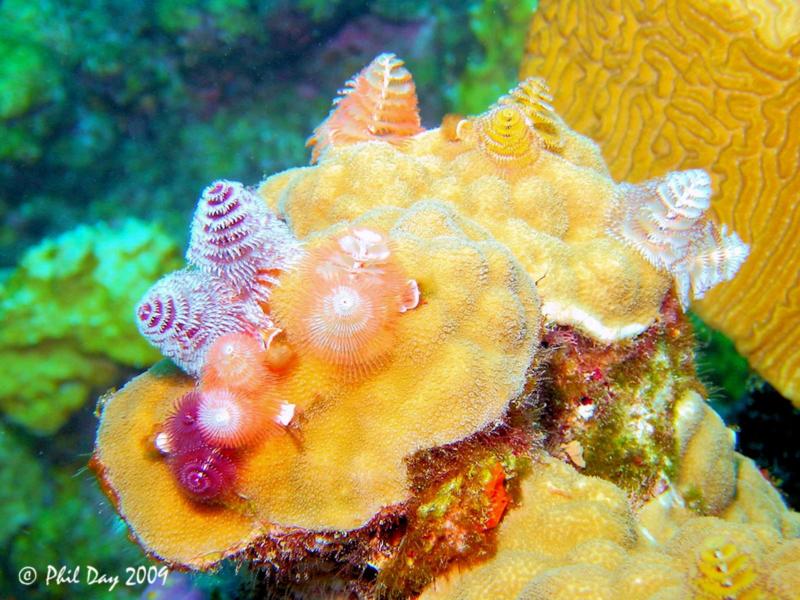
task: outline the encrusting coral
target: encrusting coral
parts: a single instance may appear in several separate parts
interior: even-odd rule
[[[538,304],[533,287],[509,252],[485,235],[472,239],[459,226],[460,217],[438,203],[421,203],[409,210],[385,208],[366,215],[352,226],[387,232],[392,254],[403,273],[417,281],[423,299],[418,307],[395,316],[391,353],[377,370],[345,375],[340,364],[297,344],[293,364],[276,382],[279,396],[301,412],[301,442],[288,435],[271,436],[245,457],[237,492],[246,502],[234,504],[200,528],[209,508],[193,507],[198,526],[173,541],[163,526],[182,520],[181,513],[192,506],[175,486],[166,463],[153,455],[152,443],[123,433],[131,427],[154,434],[177,399],[192,389],[192,381],[177,375],[144,375],[107,403],[98,437],[98,456],[106,484],[118,491],[119,508],[146,547],[171,561],[200,567],[240,548],[232,542],[252,541],[263,522],[313,529],[352,529],[365,523],[383,507],[406,501],[410,497],[403,459],[416,451],[460,440],[501,418],[508,402],[522,391],[540,331]],[[306,269],[300,268],[281,276],[281,285],[271,292],[278,326],[295,324],[284,314],[305,292]],[[305,240],[307,256],[352,230],[339,227]],[[287,329],[273,344],[291,343],[293,332]],[[231,538],[227,525],[230,518],[241,524]],[[385,443],[389,431],[393,442]]]
[[[542,103],[548,94],[541,81],[526,81],[483,115],[465,120],[455,128],[455,142],[434,129],[406,139],[403,145],[331,143],[316,169],[292,169],[265,181],[260,194],[286,217],[294,232],[301,237],[341,219],[352,219],[377,206],[410,206],[420,199],[435,198],[454,204],[463,215],[476,221],[513,252],[536,283],[543,304],[542,311],[551,321],[574,326],[603,341],[616,341],[642,332],[653,322],[673,276],[682,281],[686,272],[698,292],[697,277],[688,265],[706,249],[705,227],[714,228],[705,216],[710,194],[708,187],[691,188],[693,195],[674,199],[681,205],[659,211],[652,207],[661,204],[661,187],[649,184],[616,186],[610,178],[594,144],[566,128],[562,120]],[[639,253],[650,230],[668,220],[676,207],[690,211],[689,232],[683,224],[661,231],[662,255],[654,241],[650,244],[655,254]],[[607,235],[606,228],[621,217],[635,224],[620,235]],[[725,275],[744,259],[746,248],[740,246],[740,251],[727,257]],[[690,175],[673,174],[667,183],[686,180]],[[328,119],[344,117],[337,107]],[[667,256],[670,245],[682,250]],[[639,222],[654,224],[643,232]],[[681,202],[698,202],[693,208]],[[548,111],[547,119],[535,115]],[[540,133],[546,121],[546,134]]]
[[[763,583],[768,564],[795,578],[786,561],[798,523],[771,486],[733,449],[731,433],[704,403],[694,368],[691,330],[678,296],[699,294],[735,272],[747,250],[705,216],[710,194],[701,173],[692,171],[637,186],[613,183],[593,143],[569,130],[550,105],[542,80],[526,81],[479,116],[451,119],[439,130],[393,129],[363,120],[377,105],[375,69],[406,92],[397,123],[418,122],[413,83],[397,58],[383,54],[360,74],[314,136],[314,165],[274,174],[253,191],[232,182],[215,182],[202,194],[198,210],[206,223],[190,241],[190,267],[155,284],[138,309],[144,333],[185,371],[163,362],[99,404],[101,419],[92,466],[138,542],[151,555],[180,566],[206,570],[228,556],[251,563],[277,589],[310,598],[333,592],[365,597],[409,597],[423,592],[486,597],[488,584],[510,598],[528,584],[532,598],[612,586],[617,579],[635,588],[639,551],[669,566],[669,585],[708,590],[729,582],[704,575],[723,561],[742,590]],[[199,282],[167,311],[158,291],[177,277]],[[226,188],[243,201],[216,214],[202,207]],[[220,249],[242,246],[242,252],[195,252],[207,233]],[[291,258],[258,268],[261,255]],[[683,563],[688,549],[698,549],[699,563]],[[197,259],[212,254],[233,268]]]
[[[45,240],[25,253],[18,266],[0,285],[0,318],[3,324],[0,334],[0,407],[14,421],[37,433],[49,434],[57,429],[96,392],[109,386],[120,376],[122,367],[146,367],[158,360],[159,355],[140,338],[128,317],[143,290],[166,271],[179,265],[179,247],[158,227],[130,219],[117,226],[105,224],[78,227],[55,238]]]
[[[709,169],[716,197],[711,210],[718,219],[734,227],[753,251],[734,280],[719,286],[692,307],[704,320],[730,337],[756,370],[796,405],[800,403],[800,296],[797,292],[800,269],[800,211],[797,200],[800,188],[798,116],[800,112],[800,71],[796,68],[800,47],[800,9],[795,1],[738,0],[726,1],[675,0],[644,6],[640,1],[596,2],[544,1],[532,20],[521,76],[537,75],[557,85],[553,103],[571,126],[598,142],[614,178],[636,182],[659,176],[672,169]],[[702,290],[705,270],[717,270],[712,264],[724,253],[739,251],[723,241],[713,242],[717,249],[690,268]]]

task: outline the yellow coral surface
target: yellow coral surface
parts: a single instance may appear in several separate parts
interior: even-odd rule
[[[785,530],[765,524],[741,523],[734,519],[701,516],[681,506],[671,511],[663,510],[671,491],[651,501],[659,510],[658,539],[630,508],[623,490],[600,478],[581,476],[571,467],[547,457],[522,484],[521,506],[506,516],[500,530],[497,554],[489,562],[436,581],[421,597],[426,600],[533,599],[663,599],[706,598],[713,599],[770,597],[792,599],[800,583],[800,563],[792,562],[800,550],[797,513],[790,513],[782,503],[772,513],[793,524]],[[762,477],[757,496],[778,494]],[[653,528],[654,516],[650,513],[645,521]],[[642,513],[655,512],[647,505]]]
[[[548,457],[542,458],[522,484],[520,506],[509,513],[501,524],[497,555],[487,562],[435,582],[422,596],[425,600],[584,598],[598,599],[769,598],[794,599],[800,586],[800,562],[795,561],[800,551],[800,514],[789,510],[774,487],[759,472],[752,461],[733,451],[734,436],[697,393],[689,390],[675,405],[675,424],[680,464],[675,485],[665,480],[665,491],[633,511],[623,490],[603,479],[580,475],[571,466]]]
[[[418,134],[397,147],[380,141],[330,146],[317,166],[290,170],[267,179],[258,190],[269,205],[285,216],[297,235],[304,237],[342,220],[352,220],[374,208],[384,206],[409,207],[421,200],[432,199],[447,204],[476,223],[513,252],[535,283],[542,302],[542,312],[549,321],[578,327],[597,339],[610,341],[638,334],[653,322],[672,278],[654,267],[634,249],[606,234],[608,209],[621,201],[621,192],[609,176],[593,142],[568,130],[556,115],[551,122],[558,125],[559,153],[540,149],[546,142],[535,139],[535,128],[521,120],[520,110],[507,104],[459,127],[462,138],[451,142],[437,129]],[[523,147],[532,153],[525,158],[519,153]]]
[[[214,564],[229,554],[243,548],[257,533],[255,521],[245,515],[199,504],[190,499],[179,489],[165,460],[156,450],[153,439],[161,423],[168,417],[175,401],[195,386],[193,380],[163,361],[132,381],[102,404],[103,416],[97,439],[97,450],[94,460],[103,484],[115,502],[117,508],[134,530],[138,540],[147,551],[171,562],[201,568]]]
[[[542,2],[533,20],[521,76],[542,75],[554,88],[554,105],[570,125],[599,143],[615,179],[640,181],[675,169],[710,168],[716,196],[712,208],[720,222],[729,223],[751,247],[751,255],[733,281],[720,285],[694,306],[704,319],[730,336],[759,372],[789,398],[800,405],[800,253],[800,171],[797,164],[800,147],[800,5],[794,0],[669,0],[665,2],[556,0]]]
[[[511,254],[477,227],[440,204],[425,201],[407,210],[386,208],[366,214],[354,224],[388,232],[396,262],[419,286],[424,303],[398,318],[396,344],[388,363],[358,379],[343,377],[339,369],[312,356],[299,356],[279,387],[281,398],[297,406],[300,423],[298,436],[280,435],[266,440],[245,458],[237,491],[242,501],[212,509],[185,499],[166,462],[155,451],[152,438],[177,398],[192,388],[192,380],[177,374],[143,374],[105,404],[95,455],[106,485],[116,492],[120,510],[146,549],[172,562],[201,568],[242,547],[271,525],[319,530],[350,530],[364,524],[383,507],[406,501],[409,495],[404,458],[419,450],[460,440],[501,418],[510,400],[522,392],[542,327],[538,300],[532,283]],[[291,302],[294,284],[290,272],[285,285],[276,290],[272,303]],[[309,248],[347,230],[343,223],[308,240]]]

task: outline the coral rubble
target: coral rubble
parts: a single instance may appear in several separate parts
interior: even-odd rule
[[[797,201],[800,188],[798,116],[800,112],[800,72],[796,66],[800,51],[800,5],[792,0],[707,2],[692,0],[674,0],[646,6],[639,1],[597,2],[567,0],[543,3],[532,20],[521,76],[536,75],[558,84],[552,102],[573,128],[598,141],[614,178],[636,182],[661,175],[672,169],[709,169],[716,196],[711,209],[717,218],[734,226],[753,252],[735,279],[710,291],[707,298],[692,305],[704,320],[730,337],[756,370],[785,396],[800,406],[800,296],[797,292],[800,267],[800,208]],[[712,243],[717,248],[690,268],[696,298],[702,298],[706,271],[719,271],[713,264],[721,254],[737,251],[738,241],[720,241]]]
[[[541,80],[527,80],[480,116],[451,118],[443,128],[420,131],[413,83],[398,58],[382,54],[358,76],[313,137],[313,165],[272,175],[254,191],[230,182],[214,183],[201,196],[189,253],[190,266],[156,283],[139,307],[144,334],[184,370],[163,362],[103,401],[92,468],[144,551],[176,566],[205,571],[226,558],[249,562],[271,587],[300,597],[339,594],[360,597],[573,597],[588,590],[642,597],[662,583],[673,592],[764,589],[783,598],[799,576],[791,561],[800,521],[751,463],[734,451],[734,436],[705,402],[694,368],[693,336],[681,301],[735,274],[748,249],[708,218],[708,178],[696,170],[665,175],[663,180],[636,185],[614,183],[594,143],[570,130],[549,104],[549,92]],[[194,282],[169,297],[160,292],[177,278]],[[403,109],[377,110],[383,91]],[[262,256],[291,257],[258,268]]]

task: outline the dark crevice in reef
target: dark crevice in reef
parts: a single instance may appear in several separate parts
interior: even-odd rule
[[[800,509],[800,477],[797,473],[797,466],[800,462],[800,446],[797,442],[797,433],[800,429],[800,409],[795,408],[771,386],[765,384],[758,389],[752,391],[744,401],[737,404],[734,411],[727,414],[726,421],[737,429],[737,450],[755,461],[758,466],[765,470],[767,476],[783,494],[788,504],[795,510]]]

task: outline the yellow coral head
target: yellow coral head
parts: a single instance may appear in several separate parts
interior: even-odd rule
[[[310,253],[294,272],[281,281],[281,291],[273,300],[272,309],[292,343],[301,354],[312,355],[326,362],[359,372],[380,365],[388,355],[395,341],[395,323],[407,307],[409,281],[392,262],[390,247],[382,235],[370,230],[358,229],[334,240],[329,241]]]
[[[539,155],[539,147],[531,129],[531,124],[520,108],[510,105],[495,107],[485,114],[478,117],[475,123],[479,143],[484,152],[497,162],[511,166],[519,166],[533,163]]]

